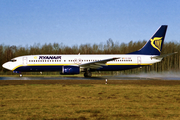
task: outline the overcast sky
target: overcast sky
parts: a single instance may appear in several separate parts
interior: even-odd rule
[[[121,42],[127,43],[131,41],[148,40],[161,25],[168,25],[168,28],[165,40],[165,42],[180,42],[180,0],[0,0],[0,44],[9,45],[15,45],[19,46],[32,45],[35,43],[39,43],[42,45],[46,43],[62,43],[69,46],[91,43],[89,44],[97,44],[104,43],[110,38],[115,42],[123,43]]]

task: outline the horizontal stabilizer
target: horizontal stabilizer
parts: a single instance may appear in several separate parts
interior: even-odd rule
[[[179,53],[178,52],[174,52],[174,53],[165,54],[158,56],[151,57],[151,59],[161,59],[168,56],[175,54]]]

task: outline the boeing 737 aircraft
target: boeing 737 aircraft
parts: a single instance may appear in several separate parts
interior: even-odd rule
[[[125,54],[108,54],[98,55],[100,54],[94,55],[79,55],[81,54],[75,55],[30,55],[17,57],[10,60],[10,61],[3,64],[3,67],[9,70],[11,70],[15,73],[19,73],[24,72],[32,72],[55,71],[59,71],[61,75],[79,74],[80,72],[84,72],[84,77],[91,77],[91,72],[96,71],[117,71],[124,70],[141,67],[142,66],[152,65],[153,64],[161,61],[165,56],[169,55],[171,54],[164,55],[160,55],[162,48],[167,28],[167,25],[162,25],[140,50],[131,53]],[[175,53],[170,53],[173,54]]]

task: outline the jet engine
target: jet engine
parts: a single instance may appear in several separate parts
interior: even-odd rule
[[[62,66],[62,71],[59,73],[63,75],[68,75],[79,74],[80,72],[80,68],[76,66]]]

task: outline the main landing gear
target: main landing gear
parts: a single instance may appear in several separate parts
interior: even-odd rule
[[[87,71],[84,73],[84,77],[91,77],[92,75],[93,74],[89,71]]]

